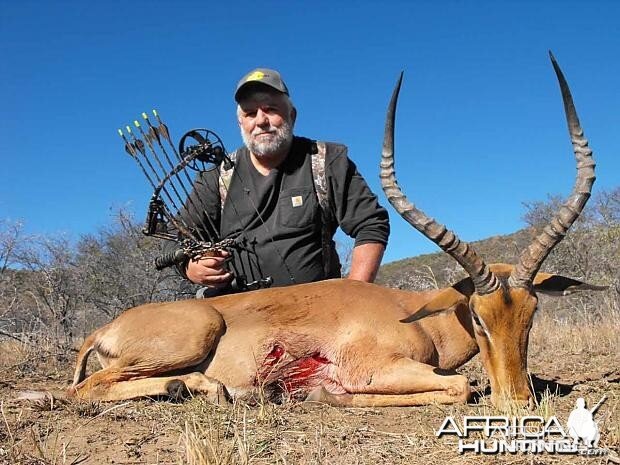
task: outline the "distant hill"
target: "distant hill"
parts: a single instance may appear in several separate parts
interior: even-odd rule
[[[391,287],[404,289],[419,290],[444,286],[451,283],[465,275],[464,271],[452,257],[442,251],[430,254],[426,254],[391,262],[380,267],[376,283]],[[477,253],[488,263],[502,262],[507,263],[516,263],[520,253],[532,240],[534,233],[533,229],[523,229],[511,234],[494,236],[472,243]]]

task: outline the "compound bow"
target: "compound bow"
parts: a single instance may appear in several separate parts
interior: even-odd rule
[[[167,126],[162,121],[157,111],[153,110],[153,114],[157,120],[157,126],[152,124],[145,112],[141,114],[149,128],[146,132],[137,119],[133,124],[142,137],[137,136],[130,126],[126,126],[126,136],[120,128],[118,132],[125,144],[125,150],[138,164],[143,173],[154,190],[150,200],[145,223],[142,232],[146,235],[177,242],[179,246],[176,250],[156,258],[155,265],[158,270],[225,251],[229,251],[231,259],[233,254],[244,248],[242,241],[232,238],[220,239],[217,233],[218,229],[209,215],[200,215],[199,224],[190,225],[179,212],[188,202],[193,209],[198,210],[189,193],[197,176],[202,172],[218,169],[222,163],[225,170],[232,168],[233,162],[228,155],[220,137],[210,130],[203,128],[192,129],[184,134],[179,141],[178,151],[173,143]],[[271,286],[273,281],[271,277],[263,277],[250,281],[234,267],[234,261],[231,271],[234,277],[231,286],[234,291],[252,290]],[[166,141],[175,157],[173,161],[161,140]],[[195,143],[189,145],[191,139]]]

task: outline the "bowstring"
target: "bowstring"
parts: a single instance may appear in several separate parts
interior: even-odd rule
[[[239,171],[236,166],[237,160],[233,161],[226,156],[233,165],[232,169],[234,170],[229,185],[232,184],[232,180],[235,175],[240,179],[241,186],[246,194],[250,204],[261,224],[266,231],[271,244],[276,252],[280,260],[289,276],[291,283],[297,284],[292,272],[285,260],[273,237],[271,230],[263,218],[251,196],[249,194],[249,190]],[[229,194],[229,189],[225,182],[221,183],[226,193],[226,200],[230,199],[231,205],[234,211],[235,215],[241,227],[242,233],[246,233],[247,227],[241,222],[241,218],[236,207],[233,199]],[[263,277],[262,268],[260,272],[261,277]],[[258,253],[256,258],[260,260]],[[221,178],[221,170],[219,175]],[[223,211],[223,204],[222,206],[222,213]]]

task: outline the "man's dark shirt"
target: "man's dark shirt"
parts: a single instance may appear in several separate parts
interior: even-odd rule
[[[217,234],[221,239],[232,237],[239,238],[246,250],[234,254],[234,265],[236,272],[245,275],[248,281],[268,276],[272,276],[275,287],[302,283],[340,276],[339,265],[326,276],[323,266],[321,234],[321,212],[314,185],[311,163],[311,154],[315,144],[309,139],[295,137],[289,154],[283,163],[265,176],[258,172],[252,163],[247,148],[243,147],[237,151],[234,171],[222,211],[219,189],[219,170],[205,172],[197,180],[182,215],[188,224],[209,224],[204,215],[208,214],[212,222],[219,227]],[[343,231],[355,239],[355,246],[367,243],[387,243],[389,232],[388,215],[346,154],[346,146],[328,143],[325,167],[328,194],[335,218]]]

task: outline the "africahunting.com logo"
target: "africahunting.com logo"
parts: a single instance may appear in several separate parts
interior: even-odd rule
[[[607,455],[609,450],[597,447],[600,437],[598,425],[593,416],[606,399],[606,395],[591,409],[587,409],[584,398],[577,399],[576,406],[570,414],[564,427],[557,417],[553,416],[546,418],[534,415],[517,416],[464,416],[460,427],[452,416],[447,416],[435,434],[438,438],[447,437],[458,437],[458,450],[462,455],[468,452],[487,455],[524,453],[537,454],[564,454],[598,456]]]

